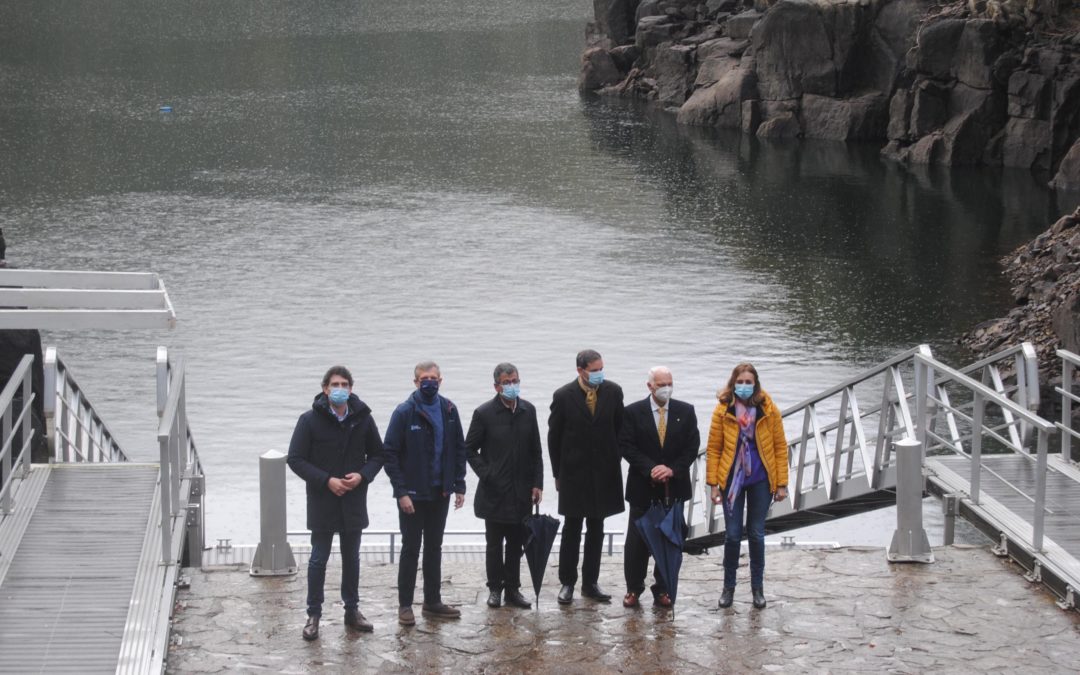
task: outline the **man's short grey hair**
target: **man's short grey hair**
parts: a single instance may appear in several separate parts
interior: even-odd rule
[[[518,373],[518,370],[514,364],[508,362],[504,362],[499,364],[495,367],[493,375],[495,384],[498,384],[501,376],[504,375],[509,375]]]
[[[598,351],[590,349],[586,349],[579,352],[576,357],[576,365],[578,368],[587,369],[588,365],[602,358]]]
[[[671,372],[669,368],[665,366],[653,366],[648,372],[648,382],[655,385],[656,376],[662,374],[666,374],[671,375]]]
[[[427,371],[433,369],[437,371],[441,378],[441,370],[436,362],[429,360],[418,362],[414,369],[414,379],[418,379],[421,372]]]

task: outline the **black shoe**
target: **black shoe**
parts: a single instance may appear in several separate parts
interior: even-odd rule
[[[489,595],[487,601],[487,605],[492,608],[497,608],[501,607],[502,601],[501,603],[502,592],[497,590],[492,590]]]
[[[607,602],[611,600],[611,595],[604,592],[599,586],[600,585],[594,583],[582,586],[582,596],[598,601]]]
[[[349,627],[361,632],[373,632],[373,626],[359,610],[346,610],[344,617],[344,624]]]
[[[531,609],[531,603],[522,595],[518,589],[506,589],[505,596],[506,604],[523,609]]]
[[[306,623],[303,629],[302,634],[303,639],[307,641],[315,641],[319,636],[319,623],[320,617],[318,616],[309,615]]]
[[[563,585],[557,597],[557,603],[564,605],[568,605],[573,602],[574,590],[574,585]]]
[[[729,608],[733,605],[734,589],[725,587],[722,592],[721,596],[718,603],[718,608]]]
[[[758,587],[759,588],[752,588],[752,595],[753,607],[757,609],[761,609],[765,608],[767,603],[762,588]]]

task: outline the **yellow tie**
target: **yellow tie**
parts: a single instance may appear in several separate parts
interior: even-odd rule
[[[597,401],[597,389],[589,388],[585,390],[586,398],[586,402],[591,414],[595,416]]]
[[[663,406],[657,409],[659,414],[658,429],[658,433],[660,446],[663,447],[665,441],[667,424],[665,414],[666,410]]]

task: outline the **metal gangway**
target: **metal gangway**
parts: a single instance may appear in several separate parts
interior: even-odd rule
[[[1080,357],[1062,350],[1062,384],[1054,390],[1061,397],[1062,421],[1054,423],[1039,417],[1040,391],[1036,356],[1032,346],[1026,342],[957,370],[935,359],[929,347],[922,344],[783,411],[789,458],[789,497],[773,505],[766,523],[766,533],[776,533],[896,504],[896,441],[916,440],[921,444],[925,493],[941,497],[945,515],[945,542],[951,544],[955,517],[963,517],[998,543],[994,551],[1019,563],[1033,582],[1042,582],[1059,597],[1063,607],[1076,607],[1075,589],[1080,589],[1080,468],[1071,458],[1071,445],[1080,435],[1072,416],[1072,403],[1080,403],[1074,378]],[[720,545],[724,540],[723,511],[706,498],[704,482],[706,457],[703,452],[692,467],[695,497],[687,507],[688,545],[699,549]]]
[[[181,359],[172,360],[163,346],[157,352],[157,462],[138,462],[123,450],[55,348],[49,347],[38,364],[34,354],[23,356],[0,396],[0,672],[150,673],[163,671],[180,567],[200,564],[203,547],[203,471],[187,421],[185,368]],[[170,327],[176,319],[163,286],[155,274],[142,274],[0,269],[0,329],[101,329]],[[49,462],[32,463],[31,450],[37,433],[31,413],[38,398],[42,398]],[[35,392],[33,382],[34,367],[44,370],[44,391]]]

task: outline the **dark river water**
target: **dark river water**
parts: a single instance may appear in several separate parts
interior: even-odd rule
[[[443,366],[445,393],[469,413],[490,395],[492,366],[507,359],[521,368],[523,396],[536,403],[544,419],[552,390],[574,377],[574,353],[588,346],[602,351],[610,378],[622,384],[629,399],[645,396],[646,369],[662,362],[674,370],[676,396],[696,404],[704,435],[716,390],[738,360],[755,361],[765,386],[783,407],[922,341],[953,364],[966,361],[953,340],[972,325],[1006,311],[1010,301],[996,258],[1048,226],[1062,208],[1028,173],[902,168],[880,162],[875,147],[832,143],[767,143],[733,134],[678,128],[665,113],[624,102],[580,99],[574,84],[591,4],[585,0],[337,1],[232,0],[149,3],[131,0],[0,2],[0,216],[11,262],[23,267],[157,272],[164,278],[179,317],[175,331],[47,333],[133,457],[156,459],[153,360],[158,343],[187,358],[190,421],[208,473],[209,538],[258,539],[258,455],[270,449],[285,450],[297,416],[309,405],[324,370],[335,362],[350,366],[381,428],[411,389],[413,363],[431,357]],[[382,476],[372,488],[373,528],[397,527],[388,484]],[[889,528],[843,525],[826,536],[848,543],[888,543]],[[290,526],[303,526],[303,485],[289,476]],[[451,529],[477,529],[470,505],[450,518]]]

